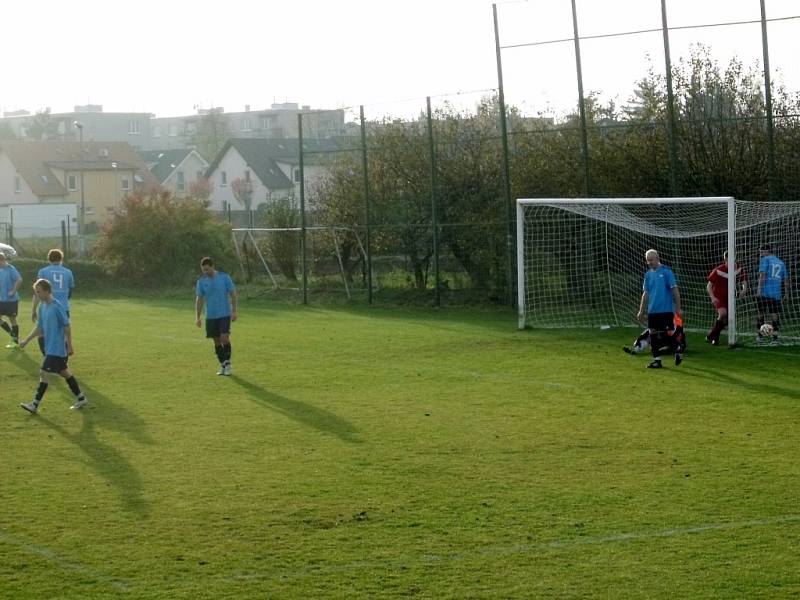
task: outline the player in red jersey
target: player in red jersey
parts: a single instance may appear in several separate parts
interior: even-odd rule
[[[717,312],[717,317],[705,340],[713,345],[719,345],[720,334],[727,325],[728,315],[728,283],[729,279],[727,258],[729,253],[726,251],[723,256],[724,262],[712,269],[707,278],[707,291],[713,306]],[[735,275],[739,299],[743,298],[747,290],[747,280],[746,273],[737,261],[735,268]]]

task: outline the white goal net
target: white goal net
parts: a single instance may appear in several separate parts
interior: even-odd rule
[[[717,316],[706,289],[708,274],[724,261],[723,255],[727,250],[729,269],[737,262],[748,279],[748,290],[742,299],[735,298],[735,286],[729,286],[729,312],[728,343],[752,341],[757,338],[758,309],[756,299],[761,244],[770,243],[774,254],[784,262],[789,275],[783,282],[780,325],[781,343],[800,343],[800,294],[797,273],[800,250],[800,202],[749,202],[723,198],[624,198],[616,199],[521,199],[517,201],[517,247],[519,327],[573,327],[640,326],[635,319],[641,296],[646,251],[651,248],[658,250],[662,262],[675,271],[683,302],[685,328],[696,331],[709,330]]]
[[[272,290],[284,289],[299,290],[305,275],[306,283],[315,290],[343,290],[350,299],[354,291],[363,289],[366,278],[366,253],[357,230],[346,227],[306,227],[305,232],[305,254],[303,250],[303,230],[298,227],[286,228],[233,228],[232,233],[234,246],[243,276],[248,281],[263,281]]]

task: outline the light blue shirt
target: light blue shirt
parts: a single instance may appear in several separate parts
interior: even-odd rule
[[[677,284],[675,276],[669,267],[662,264],[655,270],[649,269],[645,274],[643,285],[643,291],[647,292],[648,296],[648,314],[665,313],[672,313],[674,310],[672,290]]]
[[[788,272],[784,263],[780,259],[773,255],[768,255],[761,258],[759,266],[759,273],[765,273],[765,278],[761,292],[762,297],[780,300],[782,296],[782,281],[788,277]]]
[[[47,279],[51,283],[53,296],[63,305],[66,311],[70,310],[69,300],[71,291],[74,287],[74,277],[72,271],[62,265],[56,264],[52,264],[39,270],[37,277]]]
[[[15,293],[9,297],[9,293],[14,289],[14,284],[22,278],[19,273],[13,265],[7,263],[5,267],[0,268],[0,302],[12,302],[19,301],[19,294]]]
[[[67,317],[65,308],[59,301],[54,298],[49,304],[45,302],[41,302],[39,306],[38,328],[42,331],[45,342],[45,354],[53,356],[66,357],[66,340],[64,332],[64,328],[70,324],[69,318]]]
[[[215,319],[223,317],[231,316],[231,305],[229,299],[229,294],[236,289],[232,280],[228,274],[217,270],[213,277],[204,274],[198,280],[196,286],[196,296],[204,298],[206,305],[206,319]]]

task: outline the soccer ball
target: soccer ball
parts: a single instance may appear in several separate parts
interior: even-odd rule
[[[768,323],[764,323],[760,328],[759,331],[761,336],[766,337],[768,337],[772,335],[774,331],[774,329],[772,325]]]

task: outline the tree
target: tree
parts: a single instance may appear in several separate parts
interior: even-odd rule
[[[181,283],[194,279],[198,269],[199,259],[206,255],[212,255],[219,265],[234,264],[230,240],[230,226],[215,220],[207,208],[207,203],[192,197],[179,198],[164,190],[147,192],[136,189],[122,200],[121,206],[112,219],[105,224],[96,248],[97,257],[112,270],[124,274],[125,278],[138,284]]]
[[[52,120],[49,108],[41,111],[37,111],[33,118],[25,124],[26,136],[37,141],[41,141],[57,136],[57,123]]]
[[[218,109],[212,108],[206,114],[202,115],[198,122],[194,142],[199,153],[209,162],[213,161],[219,152],[231,136],[231,130],[228,117]]]
[[[17,137],[9,123],[4,121],[0,123],[0,140],[15,140]]]
[[[250,181],[242,177],[239,177],[231,181],[231,189],[235,198],[248,213],[251,209],[252,205],[253,187]]]

